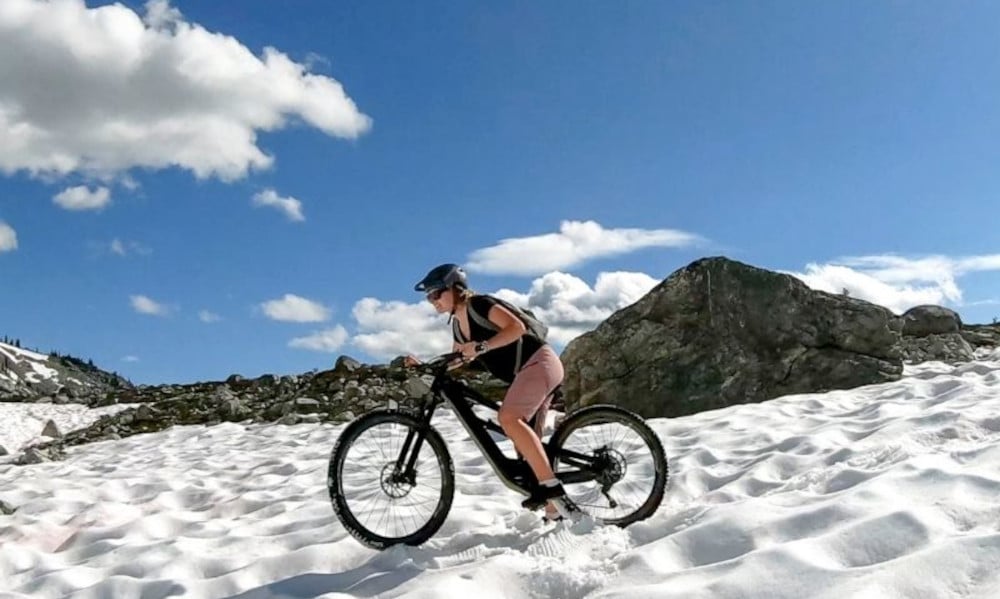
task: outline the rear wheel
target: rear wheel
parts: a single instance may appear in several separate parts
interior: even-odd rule
[[[580,509],[601,522],[623,526],[649,517],[657,510],[663,498],[668,477],[668,464],[662,444],[653,430],[636,414],[615,406],[598,405],[585,408],[568,416],[554,433],[550,442],[553,470],[562,481],[567,494]]]
[[[350,423],[339,437],[331,456],[328,471],[328,487],[335,512],[346,529],[364,544],[376,549],[382,549],[395,544],[419,545],[431,537],[445,521],[454,497],[454,475],[453,464],[442,437],[432,428],[425,429],[413,470],[399,467],[401,453],[406,450],[401,463],[407,464],[422,425],[412,416],[393,410],[382,410],[369,413]]]

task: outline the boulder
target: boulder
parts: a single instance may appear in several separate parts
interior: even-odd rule
[[[55,381],[47,378],[36,381],[30,384],[30,386],[38,395],[45,396],[54,396],[62,390],[62,385]]]
[[[599,403],[612,403],[631,409],[646,417],[678,416],[730,405],[761,401],[788,394],[826,391],[897,380],[903,371],[898,349],[901,321],[887,309],[858,299],[813,290],[793,276],[764,270],[722,257],[700,259],[668,277],[636,303],[618,311],[592,331],[572,340],[561,355],[566,371],[564,386],[567,409]]]
[[[51,419],[46,422],[41,432],[41,435],[52,438],[59,438],[63,437],[63,433],[59,429],[55,422]]]
[[[954,311],[944,307],[935,305],[920,305],[907,310],[902,316],[902,332],[903,336],[922,337],[939,334],[958,334],[962,328],[962,323],[959,315]]]
[[[320,408],[320,402],[316,399],[305,397],[299,397],[294,400],[294,408],[297,413],[302,414],[306,414],[318,412]]]
[[[337,358],[333,371],[338,374],[350,374],[362,367],[362,364],[358,361],[346,355],[342,355]]]
[[[423,397],[430,393],[431,389],[430,385],[420,377],[416,376],[412,376],[406,380],[403,387],[409,398],[418,399]]]

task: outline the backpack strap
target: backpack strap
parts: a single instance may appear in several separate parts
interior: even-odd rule
[[[457,318],[452,318],[452,326],[453,338],[456,342],[461,343],[467,342],[461,330],[459,322]]]
[[[487,318],[481,315],[473,308],[473,302],[469,300],[467,307],[467,313],[470,319],[476,322],[480,327],[495,331],[499,331],[499,327]]]
[[[494,331],[500,331],[499,327],[487,318],[475,311],[473,307],[473,302],[469,301],[467,307],[467,313],[470,319],[483,328]],[[514,372],[515,374],[519,372],[522,365],[523,335],[516,340],[516,346]],[[501,303],[490,296],[485,296],[492,300],[493,305],[497,305]]]

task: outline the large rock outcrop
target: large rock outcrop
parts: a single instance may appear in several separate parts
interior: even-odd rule
[[[567,371],[564,386],[568,408],[608,402],[626,407],[647,417],[678,416],[740,403],[757,402],[787,394],[842,389],[899,379],[903,370],[898,349],[902,321],[887,309],[855,298],[812,290],[799,279],[719,257],[701,259],[676,272],[634,304],[615,313],[594,330],[572,341],[561,355]]]

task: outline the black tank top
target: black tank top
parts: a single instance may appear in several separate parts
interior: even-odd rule
[[[476,358],[497,378],[509,383],[513,381],[518,371],[544,343],[529,333],[525,333],[516,341],[502,347],[492,349]],[[464,339],[457,317],[453,321],[453,337],[457,343],[487,341],[497,334],[496,330],[490,329],[478,324],[471,315],[467,317],[471,339]],[[468,308],[483,318],[488,319],[489,310],[498,303],[490,296],[476,295],[470,298]]]

